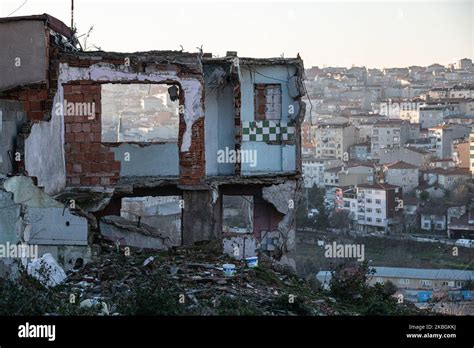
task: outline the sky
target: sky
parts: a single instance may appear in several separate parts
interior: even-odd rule
[[[313,66],[335,66],[398,67],[438,63],[446,65],[465,57],[474,58],[474,0],[400,1],[318,1],[290,2],[261,0],[256,2],[201,1],[131,0],[75,0],[75,22],[79,35],[87,32],[90,27],[94,27],[87,42],[107,51],[129,52],[153,50],[180,50],[182,45],[185,51],[196,52],[198,47],[217,56],[223,56],[228,51],[237,51],[240,57],[294,57],[299,53],[307,68]],[[13,16],[47,13],[56,17],[69,25],[71,21],[70,0],[0,0],[0,17],[5,17],[17,9]]]

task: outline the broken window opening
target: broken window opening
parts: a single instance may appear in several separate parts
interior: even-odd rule
[[[281,120],[282,116],[282,101],[281,84],[255,84],[255,120]]]
[[[223,204],[223,232],[246,233],[253,233],[253,221],[254,203],[253,196],[235,196],[223,195],[222,206]]]
[[[176,85],[171,86],[164,84],[102,84],[101,89],[101,101],[102,113],[101,117],[102,131],[101,138],[103,142],[117,143],[128,142],[144,142],[163,143],[178,142],[179,122],[179,112],[180,108],[178,95],[179,89]]]
[[[162,236],[169,238],[169,245],[174,246],[180,246],[182,242],[181,224],[182,220],[182,200],[181,196],[146,196],[142,197],[122,197],[121,204],[120,216],[125,219],[136,223],[137,226],[146,225],[156,229]]]

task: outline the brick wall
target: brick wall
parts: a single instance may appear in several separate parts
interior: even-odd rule
[[[179,183],[182,185],[198,185],[202,184],[205,177],[205,157],[204,153],[205,143],[204,139],[205,135],[204,128],[204,117],[203,117],[193,123],[192,128],[191,142],[190,151],[186,152],[179,152],[180,160],[180,176]],[[180,116],[179,135],[179,147],[181,147],[182,140],[186,127],[183,115]]]
[[[100,84],[92,84],[82,80],[80,84],[70,84],[64,85],[64,97],[67,102],[78,102],[95,103],[95,115],[94,119],[90,119],[86,116],[80,115],[65,115],[65,143],[66,177],[67,185],[76,186],[76,185],[87,186],[103,186],[114,185],[118,181],[120,172],[120,161],[115,161],[113,152],[109,145],[101,144],[101,88]]]
[[[36,121],[41,121],[49,118],[51,111],[52,106],[52,102],[50,97],[48,97],[48,91],[45,86],[45,88],[34,89],[22,90],[18,92],[18,99],[22,102],[23,108],[27,115],[29,120]]]

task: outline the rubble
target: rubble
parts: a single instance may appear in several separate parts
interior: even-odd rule
[[[143,223],[139,225],[135,223],[118,216],[106,216],[101,219],[100,225],[101,231],[101,235],[108,240],[118,243],[123,246],[129,246],[141,248],[147,248],[151,249],[164,250],[168,249],[167,238],[161,235],[158,229]]]
[[[79,310],[88,310],[85,314],[106,315],[326,315],[353,314],[305,280],[283,270],[273,269],[267,259],[260,259],[257,267],[249,268],[244,260],[238,261],[216,252],[209,252],[208,245],[176,248],[168,251],[144,251],[140,249],[133,249],[130,256],[125,256],[122,249],[119,253],[115,246],[104,244],[100,255],[80,269],[69,271],[67,279],[60,289],[59,296],[66,301],[74,294],[77,304],[67,304],[69,312],[75,313]],[[236,271],[235,276],[227,277],[223,271],[225,265],[232,262]]]
[[[40,281],[44,285],[48,287],[53,287],[58,285],[62,283],[67,277],[64,271],[51,254],[47,253],[40,258],[32,261],[28,264],[27,268],[28,274]]]

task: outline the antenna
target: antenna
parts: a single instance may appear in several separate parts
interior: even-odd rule
[[[71,0],[71,30],[74,30],[74,0]]]

